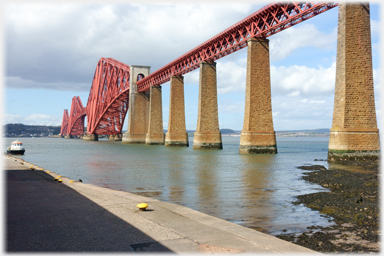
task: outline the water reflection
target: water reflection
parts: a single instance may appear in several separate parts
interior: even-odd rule
[[[181,155],[176,153],[178,153],[177,149],[173,148],[170,150],[174,150],[173,154],[165,155],[163,156],[166,158],[165,163],[165,171],[168,175],[168,182],[167,186],[169,195],[166,200],[172,202],[180,204],[184,204],[184,198],[185,192],[183,184],[185,184],[185,172],[183,171],[186,167],[185,165],[186,161],[184,159],[188,155]]]
[[[113,141],[99,141],[101,143],[91,142],[92,154],[82,155],[84,166],[86,171],[82,171],[83,178],[80,178],[85,182],[93,184],[104,187],[111,188],[118,190],[124,190],[125,185],[122,181],[124,177],[121,171],[122,166],[118,158],[114,155],[108,154],[112,151],[108,150],[108,149],[114,146]]]
[[[198,155],[196,158],[195,173],[197,177],[197,184],[196,188],[197,192],[197,199],[200,203],[199,202],[198,210],[207,212],[208,213],[214,215],[217,213],[217,208],[219,196],[217,192],[216,187],[219,182],[219,178],[217,174],[218,160],[215,155]]]
[[[275,202],[271,202],[273,190],[272,191],[271,180],[274,173],[273,163],[275,156],[273,155],[243,155],[241,158],[244,164],[243,166],[242,179],[244,184],[243,197],[243,204],[245,209],[241,211],[242,217],[244,220],[244,225],[264,232],[268,230],[267,223],[269,223],[274,215],[270,213],[275,212]]]
[[[328,169],[338,169],[347,171],[355,173],[372,173],[372,171],[367,170],[367,168],[361,166],[345,165],[334,163],[329,162],[328,165]]]
[[[122,178],[121,172],[116,172],[112,175],[109,173],[111,169],[117,169],[121,167],[113,161],[100,161],[100,157],[94,156],[90,156],[85,164],[87,171],[88,172],[83,174],[85,175],[87,182],[100,186],[110,188],[111,184],[114,189],[121,190],[123,186],[123,183],[121,183]]]

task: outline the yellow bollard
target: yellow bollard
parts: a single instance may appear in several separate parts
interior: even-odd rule
[[[139,209],[144,211],[144,209],[145,211],[148,206],[149,205],[145,203],[141,203],[137,205],[137,209],[138,207]]]

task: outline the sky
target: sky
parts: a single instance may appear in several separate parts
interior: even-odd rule
[[[31,125],[61,125],[64,109],[70,110],[73,96],[80,96],[84,107],[87,101],[97,63],[101,57],[112,58],[129,65],[140,65],[151,66],[151,72],[155,71],[271,2],[227,1],[141,1],[107,2],[85,1],[47,2],[14,0],[2,4],[2,46],[3,51],[2,90],[3,101],[2,116],[3,123],[21,123]],[[326,12],[270,37],[270,59],[273,122],[275,131],[324,128],[331,128],[334,102],[338,7]],[[217,60],[217,73],[219,124],[221,129],[243,130],[247,48]],[[380,39],[380,14],[382,5],[371,1],[371,30],[375,97],[378,125],[382,124],[382,89]],[[195,130],[197,122],[199,81],[199,69],[184,75],[186,124],[188,130]],[[162,85],[162,96],[164,129],[168,128],[169,102],[169,82]],[[123,130],[128,126],[125,119]]]

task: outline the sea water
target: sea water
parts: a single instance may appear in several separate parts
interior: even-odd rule
[[[316,164],[327,166],[327,161],[314,161],[327,158],[328,143],[329,137],[277,137],[277,154],[244,155],[238,154],[240,137],[223,137],[223,150],[192,150],[193,138],[189,138],[190,147],[176,148],[172,147],[124,144],[119,141],[110,141],[106,139],[97,141],[84,141],[80,139],[46,138],[18,138],[23,142],[26,149],[26,154],[19,158],[72,179],[99,186],[137,194],[185,206],[204,213],[273,235],[289,232],[301,232],[311,225],[326,226],[332,224],[331,219],[302,205],[294,205],[295,196],[327,190],[319,185],[308,183],[301,178],[306,171],[298,169],[297,166]],[[16,138],[6,138],[4,148]]]

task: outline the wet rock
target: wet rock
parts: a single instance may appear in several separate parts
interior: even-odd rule
[[[379,240],[379,183],[378,179],[379,167],[378,165],[364,163],[362,166],[369,172],[365,173],[355,173],[343,170],[333,169],[327,170],[324,166],[318,165],[307,165],[298,167],[299,169],[312,171],[304,173],[302,178],[307,181],[313,183],[318,184],[329,189],[329,192],[321,192],[298,196],[297,201],[293,203],[297,205],[302,204],[314,210],[318,211],[325,216],[333,220],[337,224],[326,228],[315,226],[307,227],[308,231],[301,234],[282,234],[277,237],[321,252],[379,252],[377,244]],[[353,242],[346,243],[344,240],[353,239]],[[314,232],[313,229],[319,229],[322,231]]]
[[[306,166],[301,166],[297,167],[298,169],[307,170],[327,170],[324,166],[320,165],[304,165]]]

